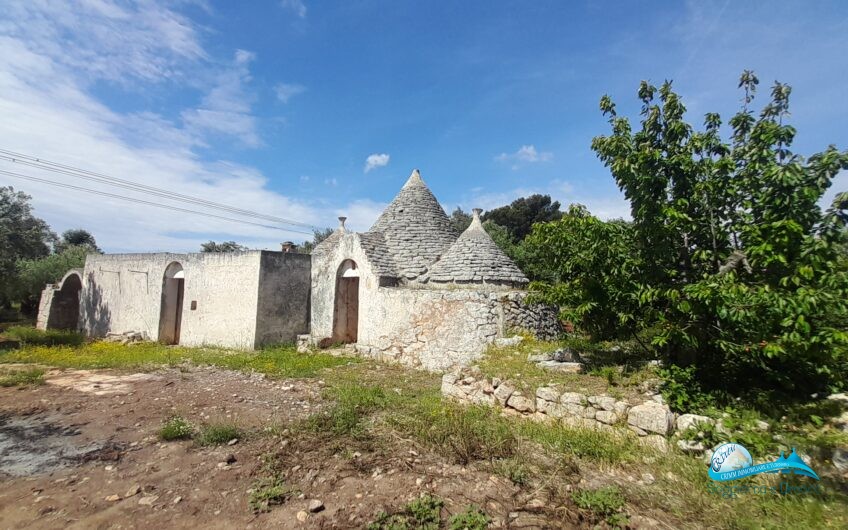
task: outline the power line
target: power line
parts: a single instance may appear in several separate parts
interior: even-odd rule
[[[152,186],[142,184],[79,168],[0,148],[0,159],[15,163],[70,176],[106,184],[177,201],[186,202],[238,214],[243,216],[268,220],[279,223],[315,229],[321,228],[310,224],[234,207]]]
[[[264,228],[309,235],[313,235],[313,233],[299,230],[268,225],[253,222],[199,211],[181,208],[176,206],[157,203],[137,198],[129,197],[64,183],[52,181],[45,179],[8,171],[0,169],[0,174],[27,180],[90,193],[147,205],[170,210],[193,214],[247,224]]]

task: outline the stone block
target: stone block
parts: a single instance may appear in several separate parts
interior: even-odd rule
[[[586,397],[582,394],[574,392],[564,392],[560,398],[560,402],[564,404],[574,404],[583,405],[586,401]]]
[[[617,422],[620,416],[614,411],[600,410],[595,415],[595,419],[600,422],[606,424],[611,425]]]
[[[611,397],[607,396],[588,396],[588,402],[597,408],[607,411],[611,411],[615,410],[615,399]]]
[[[495,389],[494,394],[495,398],[504,406],[515,391],[515,388],[511,385],[507,383],[502,383]]]
[[[507,401],[507,406],[512,408],[520,412],[526,412],[528,413],[535,412],[535,400],[532,399],[523,395],[519,392],[514,392]]]
[[[536,389],[536,397],[553,403],[559,402],[560,398],[560,394],[555,388],[542,386]]]
[[[653,401],[648,401],[636,406],[632,407],[628,413],[628,424],[638,428],[649,433],[655,433],[664,436],[668,436],[673,431],[674,423],[674,414],[665,406]]]
[[[699,425],[715,425],[715,420],[709,417],[695,414],[683,414],[677,418],[676,425],[678,432],[684,432],[691,428],[698,428]]]

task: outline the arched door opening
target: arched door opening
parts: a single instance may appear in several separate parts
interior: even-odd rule
[[[352,343],[357,342],[358,332],[359,271],[356,264],[353,260],[344,260],[337,271],[333,323],[333,342]]]
[[[47,322],[47,328],[52,329],[63,329],[76,331],[79,325],[80,299],[80,295],[82,287],[82,282],[80,274],[74,270],[65,275],[58,285],[59,289],[54,292]]]
[[[184,272],[180,263],[174,261],[166,268],[163,278],[159,330],[159,342],[166,344],[180,344],[181,319],[183,307],[184,289]]]

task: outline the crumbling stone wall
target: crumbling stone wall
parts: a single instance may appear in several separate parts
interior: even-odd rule
[[[541,304],[530,304],[526,302],[527,294],[523,292],[509,294],[502,299],[504,323],[507,329],[514,328],[525,330],[530,332],[537,338],[541,340],[554,340],[561,336],[564,330],[560,320],[557,308]]]
[[[659,395],[650,393],[641,399],[624,400],[605,395],[590,395],[554,385],[540,387],[531,392],[523,392],[512,382],[484,376],[476,366],[443,374],[441,391],[444,396],[462,402],[500,407],[504,414],[521,416],[542,421],[558,421],[568,425],[607,430],[617,425],[628,428],[649,444],[665,448],[667,438],[677,431],[683,431],[700,423],[713,423],[711,418],[689,414],[677,416],[662,402]]]
[[[79,329],[80,298],[82,283],[82,271],[78,269],[72,269],[57,284],[47,284],[41,294],[36,322],[36,327],[43,330],[50,329],[62,329],[75,331]]]

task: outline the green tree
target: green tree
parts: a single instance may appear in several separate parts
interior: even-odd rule
[[[572,205],[559,221],[537,224],[525,242],[527,249],[534,257],[534,262],[546,266],[548,270],[555,271],[556,277],[532,285],[536,295],[562,307],[562,318],[576,324],[595,339],[629,338],[640,328],[639,305],[633,294],[638,288],[636,280],[641,274],[640,262],[634,248],[633,224],[618,220],[606,222],[592,216],[583,205]]]
[[[560,203],[552,200],[549,195],[534,194],[528,197],[523,197],[515,200],[509,205],[493,209],[485,213],[483,217],[484,221],[491,221],[507,229],[513,241],[517,243],[522,240],[529,234],[534,223],[553,221],[561,218]]]
[[[300,247],[300,252],[307,254],[310,254],[317,245],[329,237],[335,230],[331,228],[326,228],[319,230],[313,230],[313,237],[312,241],[305,241]]]
[[[22,313],[32,315],[36,312],[40,298],[40,294],[47,284],[56,283],[71,269],[84,267],[86,255],[92,252],[88,246],[69,246],[60,252],[33,259],[22,259],[17,262],[15,280],[12,294],[13,299],[20,302]]]
[[[707,386],[737,389],[749,386],[773,388],[798,395],[845,385],[844,372],[848,365],[848,275],[843,254],[848,194],[841,193],[825,213],[817,205],[837,173],[848,168],[848,154],[832,146],[806,159],[789,151],[796,131],[787,123],[790,87],[776,82],[769,102],[757,113],[751,108],[759,81],[753,73],[744,71],[739,84],[744,94],[743,107],[730,121],[730,141],[720,139],[720,116],[707,113],[703,131],[697,131],[684,120],[685,106],[667,81],[659,89],[643,81],[637,94],[642,103],[640,126],[635,132],[628,119],[618,116],[611,98],[603,96],[600,108],[609,119],[612,134],[594,138],[592,146],[630,202],[633,220],[629,244],[617,250],[606,244],[582,250],[587,253],[619,252],[618,259],[632,261],[630,281],[606,283],[610,289],[584,292],[583,302],[602,309],[604,296],[620,288],[614,295],[633,318],[617,316],[635,331],[654,329],[652,344],[676,363],[694,365],[698,379]],[[582,263],[604,260],[603,256],[586,256],[576,247],[559,262],[551,262],[565,279]],[[556,283],[535,287],[549,299],[571,308],[576,303]],[[599,271],[576,273],[584,283]],[[548,229],[538,228],[540,236]]]
[[[102,252],[97,245],[94,236],[89,232],[83,229],[69,229],[62,233],[61,239],[56,244],[54,250],[55,252],[59,253],[72,246],[80,246],[88,248],[91,252],[102,253]]]
[[[456,234],[460,234],[466,230],[469,227],[472,220],[472,215],[466,212],[459,207],[457,207],[452,213],[450,217],[450,221],[454,231]]]
[[[209,242],[201,244],[201,252],[236,252],[249,250],[248,248],[233,241],[227,241],[221,242],[209,241]]]
[[[49,254],[51,244],[55,243],[56,237],[46,222],[33,215],[30,203],[31,197],[21,192],[17,192],[11,187],[0,187],[0,308],[9,308],[12,301],[11,292],[14,287],[17,272],[16,265],[17,260],[38,258]]]

